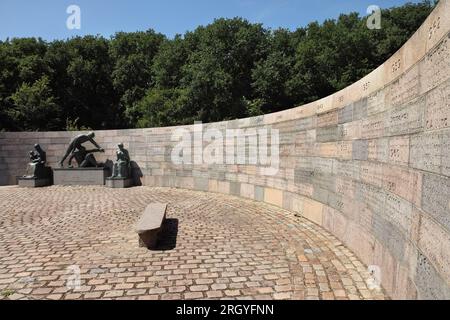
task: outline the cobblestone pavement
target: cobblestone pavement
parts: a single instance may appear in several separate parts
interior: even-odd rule
[[[339,241],[323,229],[292,213],[270,205],[224,195],[167,188],[138,187],[127,189],[109,189],[101,187],[54,187],[27,189],[0,186],[0,299],[226,299],[384,299],[383,292],[368,289],[366,282],[369,276],[364,265]],[[151,202],[169,202],[164,239],[154,251],[138,247],[138,239],[133,227],[146,205]],[[72,283],[74,266],[80,267],[81,288],[72,290],[66,285]]]

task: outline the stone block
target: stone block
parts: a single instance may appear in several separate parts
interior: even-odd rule
[[[385,90],[379,90],[368,97],[367,108],[367,114],[370,116],[379,113],[383,112],[388,109],[387,108],[387,104],[385,102]]]
[[[438,133],[430,133],[426,134],[416,135],[411,136],[410,147],[410,164],[412,167],[432,172],[439,173],[441,172],[442,154],[442,135]]]
[[[335,110],[321,114],[320,113],[317,117],[317,127],[322,127],[333,126],[338,124],[338,110]]]
[[[309,199],[305,199],[304,203],[304,207],[303,216],[309,220],[319,225],[322,225],[323,219],[323,211],[324,205],[316,201]]]
[[[427,300],[446,300],[450,299],[450,287],[447,282],[442,279],[442,278],[427,258],[423,254],[419,254],[418,257],[416,273],[414,279],[415,284],[417,288],[418,299]]]
[[[422,201],[422,209],[429,214],[438,222],[444,226],[449,232],[450,230],[450,178],[440,176],[432,174],[423,174]]]
[[[294,170],[294,183],[297,184],[295,185],[308,183],[308,184],[312,183],[312,178],[314,174],[314,171],[310,170],[307,170],[300,168]]]
[[[109,169],[105,168],[53,168],[54,184],[57,185],[64,185],[68,186],[79,185],[105,185],[105,180],[109,173]]]
[[[327,127],[317,128],[316,133],[316,138],[317,142],[329,142],[338,141],[339,139],[339,129],[337,125],[335,126],[331,126]]]
[[[373,160],[381,162],[387,162],[388,160],[389,151],[388,140],[387,138],[382,138],[380,139],[373,139],[368,141],[368,160]]]
[[[367,116],[367,108],[368,106],[367,101],[368,103],[367,98],[364,98],[357,101],[353,104],[353,121],[354,121],[366,118]]]
[[[426,54],[423,67],[422,72],[423,91],[427,91],[432,89],[436,87],[441,83],[447,80],[450,72],[450,34],[449,32],[436,47],[432,49]]]
[[[450,235],[447,230],[437,223],[427,215],[423,213],[421,220],[418,239],[418,246],[423,253],[435,267],[438,272],[448,284],[450,282],[450,269],[447,267],[450,266]]]
[[[265,194],[264,187],[259,186],[255,186],[255,197],[254,195],[255,200],[260,201],[264,201],[265,196],[263,195]]]
[[[167,203],[150,203],[146,208],[144,212],[138,221],[136,225],[136,231],[139,236],[139,245],[142,247],[146,247],[150,249],[154,249],[156,247],[161,228],[166,218]]]
[[[352,161],[338,161],[336,167],[336,172],[335,170],[336,175],[342,178],[346,178],[358,180],[360,176],[359,173],[360,168],[359,163]]]
[[[338,123],[341,124],[353,121],[353,104],[349,104],[343,108],[339,109],[338,114]]]
[[[389,112],[387,116],[386,123],[386,130],[389,135],[394,135],[409,134],[421,131],[423,130],[424,126],[425,99],[422,97],[406,104],[400,107],[392,108]]]
[[[352,148],[352,159],[355,160],[367,160],[368,158],[368,140],[355,140],[351,143],[353,143]]]
[[[386,98],[388,104],[394,107],[402,105],[418,97],[420,93],[421,89],[420,84],[420,71],[419,64],[416,64],[399,78],[388,86],[387,90],[388,94]]]
[[[357,120],[359,121],[350,122],[343,124],[339,125],[339,136],[340,140],[347,140],[360,139],[361,137],[361,120]]]
[[[379,214],[373,214],[373,228],[372,233],[376,238],[384,247],[388,249],[390,253],[394,256],[397,261],[403,261],[405,250],[406,242],[406,238],[400,230],[390,221],[381,215]]]
[[[409,161],[409,155],[410,143],[409,136],[400,136],[402,137],[397,137],[389,139],[389,162],[396,164],[405,165],[407,165]]]
[[[264,202],[266,202],[277,206],[282,207],[283,203],[283,192],[280,190],[275,189],[271,188],[265,188],[264,191]]]
[[[106,178],[106,186],[110,188],[127,188],[132,186],[132,179],[126,178],[121,179],[119,178]]]
[[[446,128],[450,126],[450,81],[447,81],[427,94],[426,99],[425,124],[425,128],[428,130],[434,130],[439,129]]]
[[[361,162],[360,167],[360,177],[361,181],[375,186],[380,187],[382,186],[383,178],[382,165],[378,163],[374,162]]]
[[[241,186],[240,195],[243,197],[251,199],[254,199],[255,187],[254,185],[245,183],[242,183]]]
[[[230,182],[230,193],[231,195],[240,196],[241,194],[241,183],[239,182]]]
[[[21,177],[17,177],[17,179],[19,187],[34,188],[38,187],[42,187],[51,185],[51,180],[50,178],[46,178],[42,179]]]
[[[415,170],[394,166],[385,165],[382,170],[383,188],[388,191],[400,196],[401,197],[418,206],[420,206],[421,202],[422,192],[422,173]]]
[[[385,133],[385,113],[381,113],[373,115],[367,118],[363,118],[362,120],[361,133],[361,137],[366,139],[382,137]]]

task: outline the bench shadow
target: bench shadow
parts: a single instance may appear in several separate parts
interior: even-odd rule
[[[158,240],[155,248],[151,250],[158,251],[171,250],[175,248],[177,243],[177,239],[178,229],[179,220],[171,218],[172,219],[166,219],[158,236]]]

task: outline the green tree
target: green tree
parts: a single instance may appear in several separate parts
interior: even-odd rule
[[[59,127],[60,123],[59,114],[59,110],[54,100],[55,100],[49,87],[49,78],[45,76],[30,85],[25,83],[12,95],[13,107],[7,111],[16,124],[20,124],[17,129],[24,130],[53,130]]]
[[[133,117],[137,118],[137,127],[143,128],[148,127],[166,126],[184,124],[190,124],[196,119],[188,117],[186,107],[188,104],[188,97],[185,89],[165,89],[151,88],[140,101],[131,108],[126,111],[133,112]]]
[[[114,62],[112,77],[114,88],[120,98],[120,106],[122,111],[128,110],[145,95],[146,90],[153,86],[152,71],[153,60],[165,38],[162,34],[157,33],[152,30],[144,32],[139,32],[127,33],[121,32],[116,34],[112,39],[110,43],[110,53],[111,57]],[[137,119],[129,119],[134,126],[136,120]],[[131,112],[125,112],[125,115],[133,113]]]

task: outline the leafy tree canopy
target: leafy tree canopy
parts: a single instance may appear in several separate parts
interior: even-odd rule
[[[288,109],[324,97],[353,83],[380,65],[401,47],[419,27],[434,7],[434,2],[424,1],[382,11],[381,30],[369,30],[366,25],[366,17],[360,17],[357,13],[343,14],[336,19],[329,19],[322,23],[312,22],[308,26],[292,31],[284,29],[270,30],[241,18],[219,19],[210,24],[170,39],[152,30],[128,33],[120,32],[108,39],[98,36],[75,37],[64,41],[45,42],[41,39],[25,38],[0,41],[0,130],[72,130],[78,128],[105,129],[162,126],[192,123],[196,120],[208,122],[239,118]]]

